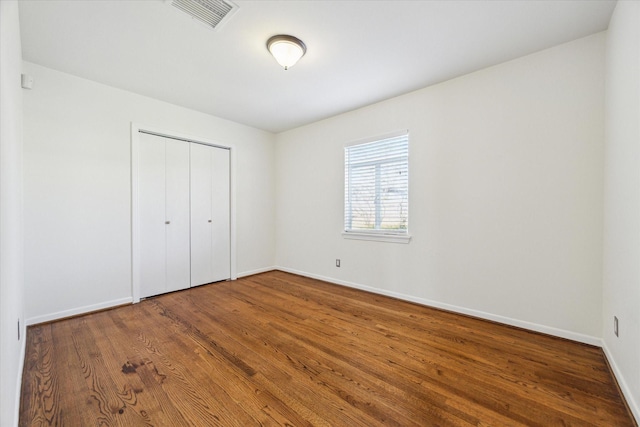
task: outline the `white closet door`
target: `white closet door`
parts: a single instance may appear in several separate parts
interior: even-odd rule
[[[212,259],[213,281],[225,280],[230,278],[230,265],[231,261],[230,256],[230,151],[226,149],[221,149],[212,147],[212,204],[211,208],[212,216],[212,249],[213,255]]]
[[[140,134],[139,142],[138,191],[140,242],[140,296],[146,297],[189,287],[190,277],[189,240],[190,236],[189,223],[189,144],[185,142],[146,134]]]
[[[198,144],[191,144],[191,286],[196,286],[230,278],[230,236],[229,213],[229,150]]]
[[[140,255],[140,296],[145,297],[163,293],[166,285],[165,265],[166,261],[165,228],[165,147],[164,142],[158,142],[153,136],[141,134],[139,142],[139,159],[138,174]]]
[[[212,179],[211,158],[209,147],[201,144],[191,144],[191,272],[191,287],[211,282],[212,272],[212,237],[211,233],[212,227],[211,217],[212,189]]]
[[[169,292],[190,287],[190,218],[189,211],[190,201],[189,144],[185,142],[166,138],[166,222],[170,222],[166,227],[166,242],[167,266],[166,270],[167,284],[165,292]]]

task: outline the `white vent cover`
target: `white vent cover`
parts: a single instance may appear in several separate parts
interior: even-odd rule
[[[229,19],[237,10],[238,6],[231,2],[226,0],[170,0],[172,5],[196,19],[211,28],[217,29]]]

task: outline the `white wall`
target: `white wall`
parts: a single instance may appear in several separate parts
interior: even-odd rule
[[[612,17],[607,36],[606,75],[606,118],[604,224],[603,337],[608,357],[617,374],[618,380],[637,419],[640,420],[640,2],[619,1]],[[619,338],[613,334],[613,316],[619,318]]]
[[[22,67],[20,33],[17,1],[0,1],[0,200],[0,425],[7,427],[17,425],[17,415],[22,368],[24,356],[25,330],[23,303],[23,231],[22,208],[22,91],[20,83],[20,76]],[[20,339],[18,339],[18,320],[20,324]]]
[[[24,70],[35,77],[34,89],[24,93],[25,283],[27,296],[25,307],[28,322],[32,323],[131,301],[131,158],[130,123],[134,122],[220,142],[234,147],[236,160],[237,254],[237,270],[239,274],[273,266],[274,262],[274,157],[274,136],[269,133],[62,73],[25,61]]]
[[[277,264],[284,269],[334,281],[597,344],[601,335],[604,72],[605,34],[601,33],[278,135],[276,148],[277,192]],[[348,240],[341,238],[343,219],[343,145],[348,142],[401,129],[410,130],[410,192],[409,231],[413,237],[409,245]],[[342,268],[335,268],[335,258],[342,259]]]

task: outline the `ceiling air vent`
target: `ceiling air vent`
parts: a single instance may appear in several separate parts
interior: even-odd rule
[[[238,6],[231,2],[226,0],[170,0],[171,4],[180,10],[188,14],[193,18],[208,26],[209,28],[218,29],[237,11]]]

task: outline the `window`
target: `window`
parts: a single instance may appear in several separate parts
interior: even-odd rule
[[[371,240],[381,240],[408,243],[408,133],[405,131],[383,137],[354,144],[345,147],[345,198],[344,237]]]

